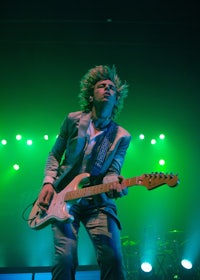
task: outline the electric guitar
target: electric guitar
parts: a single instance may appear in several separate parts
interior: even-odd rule
[[[58,193],[54,192],[53,197],[48,209],[45,211],[40,209],[38,204],[38,200],[36,200],[31,210],[28,221],[28,225],[33,229],[37,230],[43,228],[51,223],[56,220],[63,222],[72,222],[74,218],[69,213],[70,206],[80,198],[93,196],[101,193],[105,193],[111,191],[111,183],[102,184],[81,188],[80,187],[81,182],[88,178],[91,175],[88,173],[83,173],[78,175],[62,190]],[[150,174],[146,174],[128,179],[124,179],[124,188],[132,186],[145,186],[149,190],[154,189],[162,185],[166,184],[171,187],[175,187],[178,183],[178,176],[173,174],[168,175],[163,173],[154,173]]]

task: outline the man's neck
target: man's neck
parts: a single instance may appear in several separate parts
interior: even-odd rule
[[[102,121],[104,121],[111,120],[112,116],[111,117],[111,112],[109,112],[106,110],[97,110],[97,109],[93,107],[92,112],[92,119],[98,119]]]
[[[102,130],[110,123],[111,119],[111,117],[101,117],[93,116],[92,114],[92,122],[96,130]]]

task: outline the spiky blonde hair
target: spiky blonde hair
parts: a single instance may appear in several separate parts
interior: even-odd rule
[[[122,83],[116,71],[116,68],[114,64],[111,68],[107,65],[100,65],[93,68],[92,68],[84,75],[80,82],[80,89],[79,100],[80,106],[82,111],[86,112],[90,112],[92,108],[92,103],[90,100],[90,96],[93,96],[94,87],[97,82],[103,80],[110,80],[114,83],[116,87],[118,100],[117,104],[113,110],[112,119],[114,119],[118,116],[122,109],[124,104],[124,98],[126,98],[128,94],[128,86],[126,82]]]

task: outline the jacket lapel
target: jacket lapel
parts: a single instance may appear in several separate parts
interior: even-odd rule
[[[83,113],[80,119],[78,129],[78,139],[79,137],[82,138],[86,138],[87,134],[87,129],[88,129],[91,117],[91,113]]]

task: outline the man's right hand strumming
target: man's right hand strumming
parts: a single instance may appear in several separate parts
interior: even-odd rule
[[[46,212],[48,209],[51,201],[53,197],[54,192],[54,188],[53,188],[52,184],[48,183],[44,185],[39,195],[38,200],[38,205],[41,210]]]

